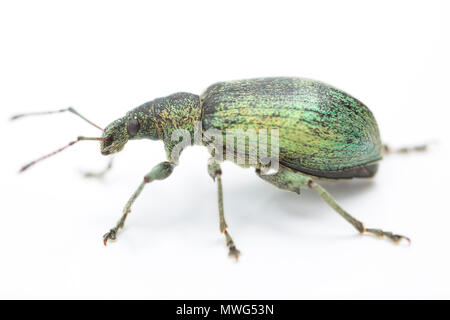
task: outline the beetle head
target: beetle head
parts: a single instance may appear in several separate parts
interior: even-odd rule
[[[118,152],[122,150],[129,139],[127,129],[127,120],[125,116],[113,122],[107,126],[104,130],[103,136],[104,140],[101,144],[101,151],[102,155],[109,155]]]
[[[145,139],[149,139],[156,140],[160,138],[156,126],[156,122],[153,113],[149,107],[148,109],[148,104],[145,104],[129,112],[123,117],[111,123],[105,128],[103,136],[104,140],[101,144],[101,153],[104,155],[108,155],[119,152],[123,149],[128,140]]]

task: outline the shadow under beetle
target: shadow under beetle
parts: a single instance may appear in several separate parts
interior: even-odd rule
[[[277,77],[215,83],[200,96],[188,93],[177,93],[148,102],[130,111],[123,117],[113,122],[103,130],[85,118],[72,108],[43,112],[15,115],[13,119],[29,115],[48,114],[67,111],[72,112],[103,131],[102,137],[94,138],[80,137],[61,148],[24,166],[22,171],[80,141],[87,140],[97,140],[101,142],[101,154],[110,155],[122,150],[128,140],[141,139],[163,140],[168,160],[158,164],[148,173],[126,204],[121,217],[116,226],[103,236],[104,244],[116,239],[118,230],[122,228],[133,204],[147,184],[170,176],[177,164],[179,157],[172,152],[178,142],[171,139],[174,131],[182,129],[194,135],[195,123],[200,123],[202,132],[213,129],[225,135],[227,130],[236,129],[244,130],[279,129],[279,166],[276,174],[267,174],[266,167],[259,161],[254,165],[238,164],[245,167],[255,167],[257,176],[281,189],[297,192],[302,188],[313,189],[338,213],[361,233],[367,233],[386,237],[395,242],[409,238],[379,229],[367,228],[338,205],[332,197],[319,183],[320,178],[329,180],[372,177],[377,173],[378,163],[386,152],[391,151],[381,143],[377,123],[370,110],[358,100],[338,89],[318,81],[299,78]],[[217,183],[220,230],[225,236],[230,257],[238,258],[240,254],[227,230],[223,208],[221,168],[213,151],[208,164],[208,173]],[[425,150],[426,146],[405,148],[397,150],[401,152]],[[245,156],[249,156],[249,147],[244,145]],[[98,175],[92,174],[88,176],[102,176],[106,171]],[[236,161],[234,157],[226,160]]]

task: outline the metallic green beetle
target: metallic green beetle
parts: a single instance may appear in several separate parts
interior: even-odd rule
[[[370,110],[358,100],[340,90],[318,81],[299,78],[277,77],[215,83],[200,96],[188,93],[178,93],[146,103],[130,111],[126,115],[107,126],[101,138],[90,138],[80,137],[69,145],[81,140],[101,140],[101,154],[108,155],[121,151],[128,140],[141,139],[163,140],[168,160],[155,166],[145,177],[125,206],[121,219],[103,238],[106,246],[107,240],[115,240],[118,230],[122,228],[133,204],[146,184],[169,177],[178,162],[178,157],[184,146],[180,147],[179,139],[174,139],[174,134],[180,130],[188,133],[190,138],[195,136],[197,130],[204,134],[212,130],[224,135],[225,140],[230,129],[245,132],[249,130],[278,130],[278,171],[268,175],[266,162],[260,157],[253,165],[246,162],[237,164],[247,167],[255,167],[257,176],[282,189],[297,192],[302,188],[313,189],[338,213],[355,227],[359,232],[385,236],[395,242],[409,238],[377,229],[368,228],[341,208],[324,188],[320,186],[318,179],[336,179],[365,178],[374,176],[385,149],[381,142],[377,124]],[[217,183],[220,230],[225,236],[230,256],[237,259],[240,253],[230,235],[224,217],[220,161],[214,148],[210,148],[212,157],[208,163],[208,173]],[[257,138],[260,148],[269,147],[273,140]],[[248,161],[251,146],[248,140],[241,150]],[[25,166],[22,171],[37,162],[66,148],[64,147]],[[70,107],[55,112],[70,111],[90,122]],[[212,141],[204,138],[195,142],[207,145]],[[233,156],[224,159],[237,162],[233,152]],[[229,147],[222,140],[224,150]]]

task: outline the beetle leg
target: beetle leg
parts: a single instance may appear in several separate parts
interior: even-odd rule
[[[224,234],[226,239],[226,244],[229,249],[229,256],[238,260],[240,252],[236,247],[233,240],[229,234],[227,230],[228,227],[224,217],[223,200],[223,195],[222,182],[221,177],[222,173],[220,165],[212,157],[208,162],[208,172],[210,176],[211,176],[213,180],[217,181],[218,191],[218,200],[219,218],[219,222],[220,232]]]
[[[367,233],[382,237],[383,235],[394,242],[399,242],[403,239],[410,242],[410,239],[404,236],[395,234],[378,229],[365,228],[362,222],[361,222],[342,209],[327,191],[310,177],[302,173],[280,165],[279,171],[275,174],[271,175],[263,175],[260,170],[256,170],[257,175],[266,181],[282,189],[292,191],[298,193],[300,187],[313,189],[320,195],[323,200],[361,233]]]
[[[400,153],[402,154],[414,152],[422,152],[427,151],[428,147],[427,143],[422,145],[412,146],[408,147],[404,147],[396,149],[393,149],[388,146],[389,145],[383,145],[385,154],[389,154]]]
[[[108,240],[116,240],[118,230],[123,228],[126,219],[128,215],[131,211],[131,207],[142,191],[144,189],[145,185],[155,180],[162,180],[167,178],[173,171],[175,164],[167,161],[160,163],[153,168],[150,173],[144,176],[143,180],[137,189],[133,194],[124,207],[122,215],[116,226],[103,236],[103,241],[106,246]]]
[[[411,242],[409,238],[405,236],[394,234],[391,232],[384,231],[380,229],[365,228],[363,223],[353,217],[338,205],[337,203],[327,191],[313,180],[309,180],[308,187],[314,189],[322,198],[326,202],[337,212],[346,220],[350,223],[361,233],[367,233],[375,235],[381,237],[385,236],[387,238],[396,243],[400,242],[403,239],[409,242]]]
[[[103,179],[106,174],[107,173],[112,169],[113,161],[114,160],[113,155],[109,160],[107,165],[106,168],[98,172],[83,172],[83,176],[86,178],[92,178]]]

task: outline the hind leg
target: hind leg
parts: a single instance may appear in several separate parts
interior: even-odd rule
[[[423,145],[410,146],[406,147],[402,147],[397,149],[393,149],[387,145],[383,145],[385,154],[394,154],[396,153],[403,154],[415,152],[423,152],[428,150],[428,146],[427,144],[423,144]]]
[[[355,228],[361,233],[367,233],[382,237],[384,236],[396,243],[404,239],[410,242],[410,239],[404,236],[395,234],[381,230],[382,229],[365,228],[363,223],[358,220],[342,209],[327,191],[309,176],[303,174],[299,172],[283,166],[280,166],[279,170],[276,174],[270,175],[263,175],[257,168],[256,172],[259,177],[268,182],[282,189],[300,193],[300,188],[305,188],[314,189],[328,205],[332,208]]]

